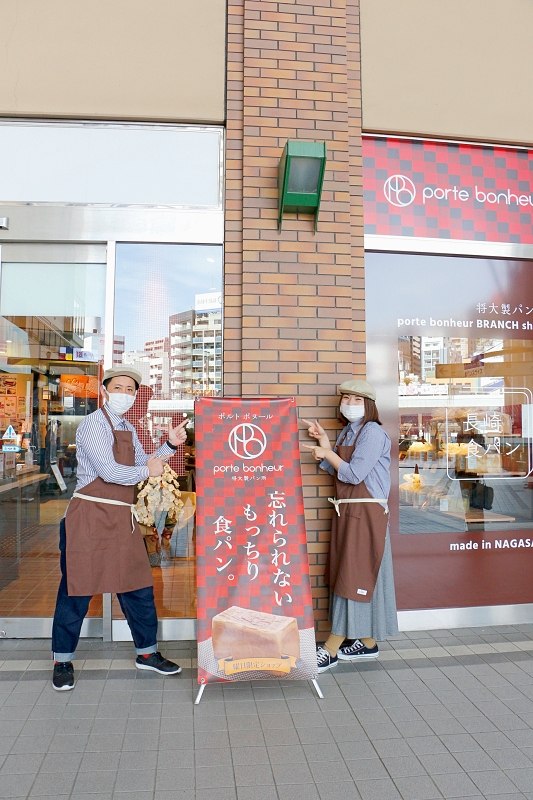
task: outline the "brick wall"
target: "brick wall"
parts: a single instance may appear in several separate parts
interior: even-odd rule
[[[225,294],[225,394],[241,396],[297,396],[300,417],[317,418],[335,435],[336,386],[346,377],[365,374],[360,69],[358,0],[318,0],[287,2],[264,0],[228,0]],[[327,141],[328,158],[317,234],[312,216],[284,216],[282,232],[277,229],[277,168],[287,138]],[[328,593],[321,580],[328,542],[331,511],[326,499],[331,484],[327,477],[317,474],[317,464],[303,451],[302,464],[309,554],[318,631],[327,631]]]

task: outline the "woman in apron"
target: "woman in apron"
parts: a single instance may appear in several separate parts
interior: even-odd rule
[[[322,468],[335,477],[335,496],[329,499],[334,507],[330,546],[325,577],[331,596],[330,607],[331,633],[324,645],[317,648],[317,670],[322,672],[337,665],[338,660],[351,661],[373,659],[379,656],[378,641],[398,633],[391,549],[388,531],[388,497],[390,489],[390,438],[383,429],[375,402],[375,390],[366,381],[355,379],[341,384],[339,415],[345,424],[333,449],[325,431],[319,423],[306,420],[309,435],[317,441],[318,445],[306,445]]]

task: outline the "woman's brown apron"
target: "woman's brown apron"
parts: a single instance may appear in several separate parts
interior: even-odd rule
[[[383,555],[388,522],[388,512],[379,502],[366,502],[346,503],[342,502],[336,508],[339,512],[333,518],[330,544],[325,577],[331,591],[341,597],[360,602],[371,602]],[[335,486],[336,500],[356,500],[372,498],[363,481],[356,485],[340,481],[337,476]],[[355,447],[339,445],[335,450],[341,459],[349,463]]]
[[[104,593],[122,593],[154,585],[141,532],[131,513],[131,506],[134,502],[135,487],[106,482],[98,477],[80,490],[80,494],[102,499],[118,501],[128,505],[115,505],[72,497],[65,516],[66,539],[67,586],[69,596],[86,596]],[[132,434],[129,430],[115,430],[107,413],[103,410],[113,432],[113,455],[116,462],[130,467],[136,463]]]

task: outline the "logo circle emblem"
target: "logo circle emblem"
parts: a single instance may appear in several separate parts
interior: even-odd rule
[[[388,202],[397,207],[405,207],[414,202],[416,195],[416,189],[414,184],[410,178],[402,175],[392,175],[385,181],[384,188],[384,195]]]
[[[243,423],[234,427],[230,432],[228,438],[228,444],[232,452],[240,458],[247,459],[255,459],[262,455],[266,448],[267,442],[266,436],[261,428],[255,425],[247,423]]]

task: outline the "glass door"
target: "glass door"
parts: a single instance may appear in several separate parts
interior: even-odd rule
[[[159,639],[195,639],[196,587],[195,520],[196,498],[195,472],[194,401],[200,395],[221,396],[222,389],[222,247],[211,245],[136,243],[117,243],[115,248],[113,364],[127,363],[135,367],[144,377],[135,404],[127,416],[134,426],[146,452],[151,453],[166,441],[168,428],[188,417],[187,441],[168,461],[179,488],[178,502],[180,509],[176,520],[169,514],[163,526],[142,525],[147,554],[152,567],[155,597],[160,625]],[[117,601],[112,599],[112,639],[117,640],[132,638]]]
[[[0,252],[0,630],[4,636],[49,636],[59,578],[58,527],[76,483],[76,429],[85,416],[97,408],[99,379],[104,357],[106,273],[106,245],[38,244],[2,244]],[[86,636],[102,636],[102,597],[94,597],[82,633]]]

